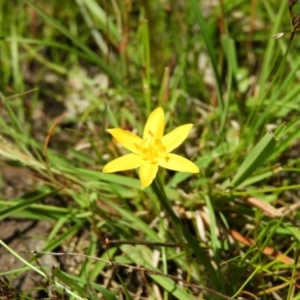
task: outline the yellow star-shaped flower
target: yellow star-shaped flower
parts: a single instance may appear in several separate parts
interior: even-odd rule
[[[140,167],[139,174],[142,189],[150,185],[154,179],[158,170],[158,166],[160,166],[171,170],[192,173],[198,173],[199,169],[194,163],[187,159],[170,152],[179,146],[187,137],[193,125],[194,124],[188,124],[180,126],[166,135],[164,135],[164,112],[162,108],[158,106],[150,115],[144,128],[143,139],[130,132],[117,128],[107,130],[121,145],[132,152],[132,153],[122,156],[110,162],[104,166],[103,171],[105,173],[110,173],[119,171],[123,171]]]

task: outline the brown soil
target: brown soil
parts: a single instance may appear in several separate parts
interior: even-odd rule
[[[52,227],[51,221],[41,221],[27,220],[20,218],[6,218],[0,221],[0,238],[3,242],[27,261],[34,262],[33,256],[29,251],[41,251],[45,244],[44,240],[48,235]],[[1,199],[5,199],[8,201],[13,198],[18,197],[30,190],[33,183],[31,177],[25,175],[31,175],[29,170],[6,166],[0,169],[4,185],[1,190]],[[36,272],[30,270],[26,272],[20,272],[22,275],[12,278],[8,284],[3,277],[0,282],[0,299],[9,299],[15,292],[20,292],[33,291],[29,293],[34,299],[39,299],[40,291],[38,293],[39,283],[43,278]],[[11,271],[18,273],[14,271],[25,266],[22,262],[4,248],[0,246],[0,273],[8,272],[6,276],[8,278]],[[55,266],[59,263],[54,256],[47,254],[37,260],[43,266]],[[18,297],[16,299],[22,299]]]

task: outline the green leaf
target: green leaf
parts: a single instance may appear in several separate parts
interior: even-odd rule
[[[73,291],[77,291],[78,292],[80,296],[87,297],[89,296],[89,293],[83,288],[77,284],[73,278],[70,278],[68,274],[63,272],[57,268],[52,268],[52,274],[65,284],[70,287]]]
[[[88,47],[77,37],[71,34],[67,28],[65,27],[59,22],[54,18],[49,15],[44,11],[32,2],[29,0],[25,0],[25,2],[33,8],[47,21],[54,26],[62,33],[67,37],[79,48],[85,53],[89,56],[90,60],[91,60],[98,64],[115,82],[122,86],[123,85],[121,80],[111,68],[96,54]]]
[[[289,230],[294,237],[295,238],[299,241],[300,241],[300,233],[299,228],[297,228],[291,225],[286,225],[285,227]]]
[[[222,122],[222,118],[224,111],[224,105],[225,107],[224,100],[222,94],[222,88],[221,79],[219,74],[217,61],[216,54],[216,50],[214,46],[213,45],[213,40],[207,26],[207,23],[202,14],[201,9],[200,11],[199,1],[195,0],[190,0],[190,2],[192,9],[193,13],[194,11],[196,21],[197,21],[201,29],[201,36],[202,36],[206,46],[209,57],[210,58],[215,77],[216,81],[216,88],[218,99],[218,104],[220,111],[220,118],[221,116],[220,122]],[[223,135],[222,131],[219,135]]]
[[[30,206],[36,202],[45,198],[49,196],[53,195],[57,193],[57,190],[52,191],[47,193],[41,193],[38,191],[32,192],[18,199],[15,199],[15,201],[22,200],[24,201],[22,201],[13,206],[3,210],[0,213],[0,220],[17,212],[25,209]]]
[[[238,170],[232,181],[232,186],[237,187],[243,183],[265,160],[273,151],[276,145],[276,141],[273,133],[267,133],[261,140],[252,150],[248,155]]]
[[[102,286],[93,282],[89,282],[90,285],[101,293],[104,297],[104,299],[109,300],[117,300],[117,297],[111,292]]]
[[[125,295],[125,299],[128,300],[133,300],[133,299],[130,295],[129,293],[126,285],[122,279],[122,278],[118,273],[117,276],[121,283],[123,288],[123,291]]]
[[[153,266],[149,261],[149,257],[154,256],[151,250],[141,246],[137,246],[133,247],[129,245],[122,245],[121,247],[124,253],[126,253],[136,265],[140,265],[150,270],[154,270],[155,271],[160,272],[160,270],[153,267]],[[191,295],[177,283],[173,280],[164,276],[147,274],[150,277],[165,290],[177,299],[184,300],[194,299],[195,298]]]

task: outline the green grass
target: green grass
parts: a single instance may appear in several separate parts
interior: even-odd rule
[[[290,38],[292,29],[288,1],[221,1],[215,6],[209,1],[158,1],[102,1],[88,0],[42,1],[0,1],[0,172],[0,225],[15,219],[21,225],[32,220],[37,228],[45,221],[49,228],[33,236],[42,246],[28,246],[26,232],[15,234],[12,239],[0,237],[0,255],[6,253],[20,264],[0,268],[0,296],[32,299],[48,297],[51,289],[53,299],[153,299],[300,299],[299,282],[299,194],[300,152],[299,33]],[[195,162],[202,172],[196,175],[159,170],[159,179],[142,191],[136,170],[110,174],[102,173],[103,166],[109,161],[125,153],[105,130],[118,127],[141,134],[148,115],[158,106],[165,108],[166,132],[186,123],[194,123],[190,137],[175,152]],[[17,279],[31,277],[35,281],[32,288],[18,288]],[[54,266],[42,259],[49,253],[58,262]],[[300,15],[300,4],[291,8],[295,17]],[[280,32],[286,33],[277,39],[271,37]],[[16,247],[12,241],[21,241],[22,247]]]

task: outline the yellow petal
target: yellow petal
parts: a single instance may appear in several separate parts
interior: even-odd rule
[[[123,129],[117,128],[113,128],[115,129],[107,129],[108,132],[124,147],[132,152],[136,154],[138,154],[140,153],[136,147],[135,145],[138,145],[142,143],[142,139],[136,135],[130,132],[122,130]]]
[[[128,170],[140,167],[143,161],[142,156],[135,154],[131,153],[120,157],[110,162],[104,166],[103,171],[105,173],[111,173],[115,172]]]
[[[143,139],[153,138],[158,139],[162,138],[164,131],[164,112],[162,108],[158,107],[149,116],[145,126],[143,135]]]
[[[177,128],[166,135],[162,137],[161,141],[166,150],[167,153],[170,152],[179,146],[187,137],[193,125],[194,124],[188,124],[177,127]]]
[[[170,153],[168,154],[167,155],[167,159],[165,158],[160,158],[158,162],[159,166],[172,170],[177,171],[192,173],[199,173],[199,169],[194,163],[187,159],[175,154]]]
[[[139,172],[139,174],[141,182],[141,188],[143,189],[151,184],[155,177],[158,170],[158,164],[146,162],[144,162],[141,166]]]

